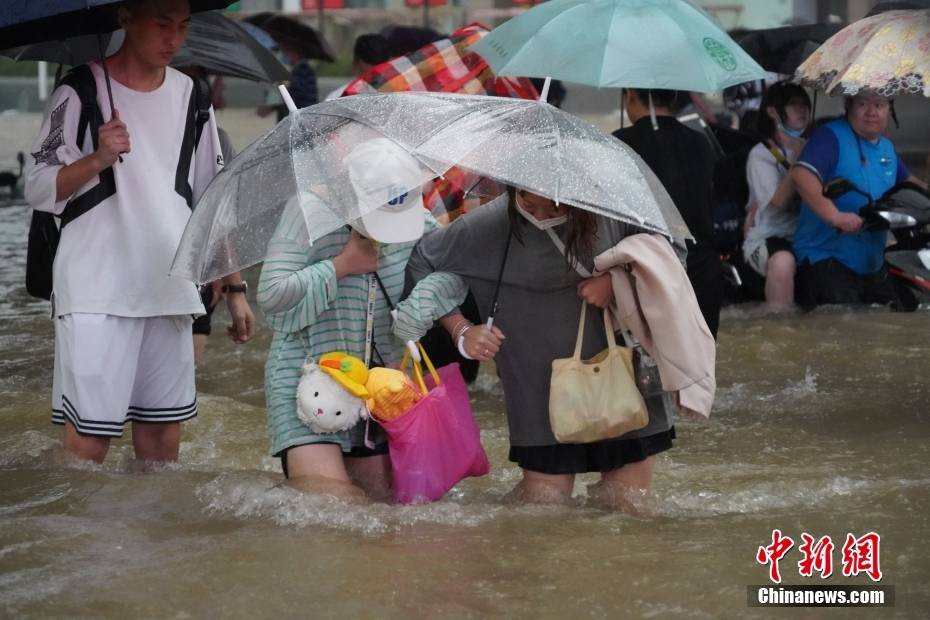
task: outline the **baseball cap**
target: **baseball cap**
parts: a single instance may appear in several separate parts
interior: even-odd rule
[[[358,200],[359,209],[368,211],[350,225],[366,237],[385,243],[398,243],[414,241],[423,235],[425,223],[425,214],[420,187],[425,176],[417,161],[405,150],[387,138],[377,138],[356,146],[344,159],[349,174],[349,178]]]

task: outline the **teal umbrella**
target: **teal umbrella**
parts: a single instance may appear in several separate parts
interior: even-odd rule
[[[497,75],[550,78],[601,87],[671,89],[704,92],[716,92],[733,85],[764,78],[766,72],[701,10],[685,0],[551,0],[533,8],[501,25],[473,46],[473,50],[484,57]]]

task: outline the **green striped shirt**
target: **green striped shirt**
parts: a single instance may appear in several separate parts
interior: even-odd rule
[[[272,454],[277,454],[289,447],[322,441],[339,443],[345,451],[364,444],[365,424],[360,424],[348,431],[323,435],[315,434],[298,419],[296,409],[296,393],[303,365],[307,358],[316,359],[325,353],[340,351],[362,358],[364,354],[367,313],[368,275],[349,275],[337,280],[332,259],[340,253],[350,238],[350,230],[342,228],[310,244],[303,216],[299,206],[285,210],[269,245],[258,286],[257,300],[273,331],[265,375],[268,424]],[[404,285],[404,270],[415,242],[399,244],[381,244],[378,273],[393,303],[399,301]],[[392,336],[390,310],[383,294],[377,290],[374,315],[374,345],[386,364],[396,362],[402,353],[403,343]],[[435,220],[427,217],[427,230],[437,228]]]

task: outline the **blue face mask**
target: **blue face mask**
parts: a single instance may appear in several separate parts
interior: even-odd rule
[[[802,137],[804,133],[804,130],[797,130],[789,128],[780,123],[779,122],[777,127],[779,131],[792,138],[798,139]]]

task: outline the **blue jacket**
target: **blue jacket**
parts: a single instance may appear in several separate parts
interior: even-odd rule
[[[899,181],[907,177],[907,173],[897,156],[891,141],[884,137],[873,143],[857,136],[844,118],[828,123],[814,133],[800,156],[796,165],[801,165],[817,175],[824,184],[839,177],[845,177],[874,199],[878,199]],[[874,273],[881,268],[887,232],[840,233],[823,220],[802,200],[793,249],[799,264],[806,262],[813,263],[833,258],[858,274]],[[865,197],[851,192],[833,201],[841,212],[856,213],[868,203]],[[864,161],[860,160],[860,147]]]

